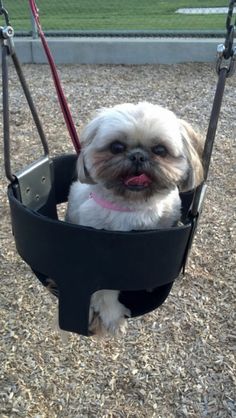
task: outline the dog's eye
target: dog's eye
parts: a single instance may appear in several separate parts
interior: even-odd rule
[[[126,148],[125,144],[119,141],[113,141],[115,142],[111,143],[110,148],[110,152],[111,150],[112,154],[116,154],[123,153],[126,149]]]
[[[159,156],[163,158],[167,156],[168,152],[165,146],[158,144],[160,145],[157,145],[153,147],[152,146],[152,151],[154,154]]]

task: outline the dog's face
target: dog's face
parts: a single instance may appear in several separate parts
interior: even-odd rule
[[[81,136],[82,149],[78,162],[78,177],[81,182],[90,183],[97,183],[109,190],[116,196],[121,196],[127,199],[146,199],[160,192],[171,190],[177,186],[182,190],[190,190],[202,181],[203,173],[200,158],[202,148],[200,139],[187,123],[178,119],[174,113],[159,106],[145,103],[136,104],[124,104],[100,111],[96,117],[86,126]]]

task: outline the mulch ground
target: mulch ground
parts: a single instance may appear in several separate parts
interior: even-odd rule
[[[122,338],[95,339],[70,334],[67,342],[63,342],[60,335],[54,329],[53,320],[57,308],[55,299],[41,286],[16,252],[11,230],[6,190],[7,185],[2,163],[0,167],[0,208],[1,212],[0,253],[0,414],[1,418],[15,417],[50,418],[59,417],[63,418],[142,417],[150,418],[203,417],[219,418],[236,417],[236,361],[235,356],[236,342],[235,319],[236,298],[235,273],[235,219],[236,159],[235,144],[236,130],[235,107],[236,75],[228,80],[225,93],[208,183],[208,190],[203,213],[189,261],[185,277],[176,281],[168,299],[158,310],[139,318],[130,319],[127,335]],[[96,108],[129,101],[134,102],[145,100],[168,107],[197,127],[204,135],[206,131],[217,78],[212,65],[198,64],[185,64],[170,66],[60,66],[59,71],[79,131]],[[26,65],[24,70],[46,132],[52,155],[71,152],[72,149],[57,102],[48,67],[37,65]],[[27,105],[12,67],[10,71],[11,107],[10,119],[11,123],[13,171],[17,170],[41,155],[41,147]]]

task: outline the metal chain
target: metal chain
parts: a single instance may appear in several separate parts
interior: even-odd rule
[[[45,134],[35,106],[28,86],[21,67],[20,63],[16,54],[15,52],[11,57],[17,74],[23,90],[26,99],[37,130],[43,147],[44,152],[45,156],[49,154],[49,150],[48,145]]]
[[[8,84],[9,86],[8,79],[8,63],[7,59],[8,53],[8,47],[5,45],[3,45],[2,50],[2,92],[3,114],[3,132],[4,154],[4,161],[6,177],[12,182],[16,179],[15,178],[12,173],[11,169],[10,150],[10,134],[9,111],[9,103]]]
[[[227,16],[226,23],[227,37],[226,35],[225,46],[224,57],[225,59],[229,59],[234,53],[233,48],[234,35],[235,29],[235,25],[236,21],[234,24],[232,22],[234,9],[235,1],[233,0],[231,0],[229,4],[228,14]]]
[[[236,49],[233,45],[235,30],[235,26],[232,22],[234,8],[236,4],[236,0],[231,0],[229,3],[229,8],[226,23],[226,28],[227,30],[225,44],[218,45],[217,50],[218,58],[216,64],[216,69],[219,76],[210,117],[206,138],[203,153],[204,181],[196,190],[191,209],[191,214],[193,218],[197,216],[199,212],[199,208],[201,207],[202,191],[204,191],[205,183],[207,179],[209,170],[212,152],[219,118],[222,101],[227,77],[231,77],[235,70],[236,53]]]
[[[218,45],[217,50],[217,54],[218,58],[216,64],[216,70],[219,75],[221,68],[227,68],[227,77],[230,77],[234,73],[235,69],[236,52],[236,48],[233,46],[235,34],[236,18],[233,24],[233,16],[234,8],[236,4],[236,0],[230,0],[228,12],[226,20],[226,31],[227,29],[225,43]]]
[[[9,16],[7,10],[4,8],[2,0],[0,0],[0,15],[4,15],[6,26],[10,26]]]
[[[236,0],[230,0],[229,5],[228,13],[226,21],[226,29],[229,30],[232,25],[231,21],[232,21],[233,14],[235,3],[236,5]]]
[[[4,15],[6,24],[4,27],[0,26],[0,41],[2,44],[2,78],[3,100],[3,129],[4,151],[4,159],[6,176],[12,183],[16,177],[12,174],[11,167],[10,142],[9,110],[9,103],[8,80],[8,56],[10,55],[27,101],[37,130],[42,144],[45,156],[49,154],[48,144],[38,115],[31,95],[20,64],[16,54],[13,40],[14,32],[13,28],[9,24],[9,18],[7,10],[4,9],[2,1],[0,0],[0,15]]]

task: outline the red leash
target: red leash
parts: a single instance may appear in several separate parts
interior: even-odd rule
[[[54,60],[48,45],[40,23],[38,10],[34,0],[29,0],[29,4],[34,18],[36,23],[43,47],[49,63],[52,75],[56,90],[60,105],[64,118],[65,122],[71,138],[74,147],[76,152],[79,153],[81,148],[79,138],[77,134],[74,122],[71,113],[69,109],[68,104],[61,85],[59,77]]]

